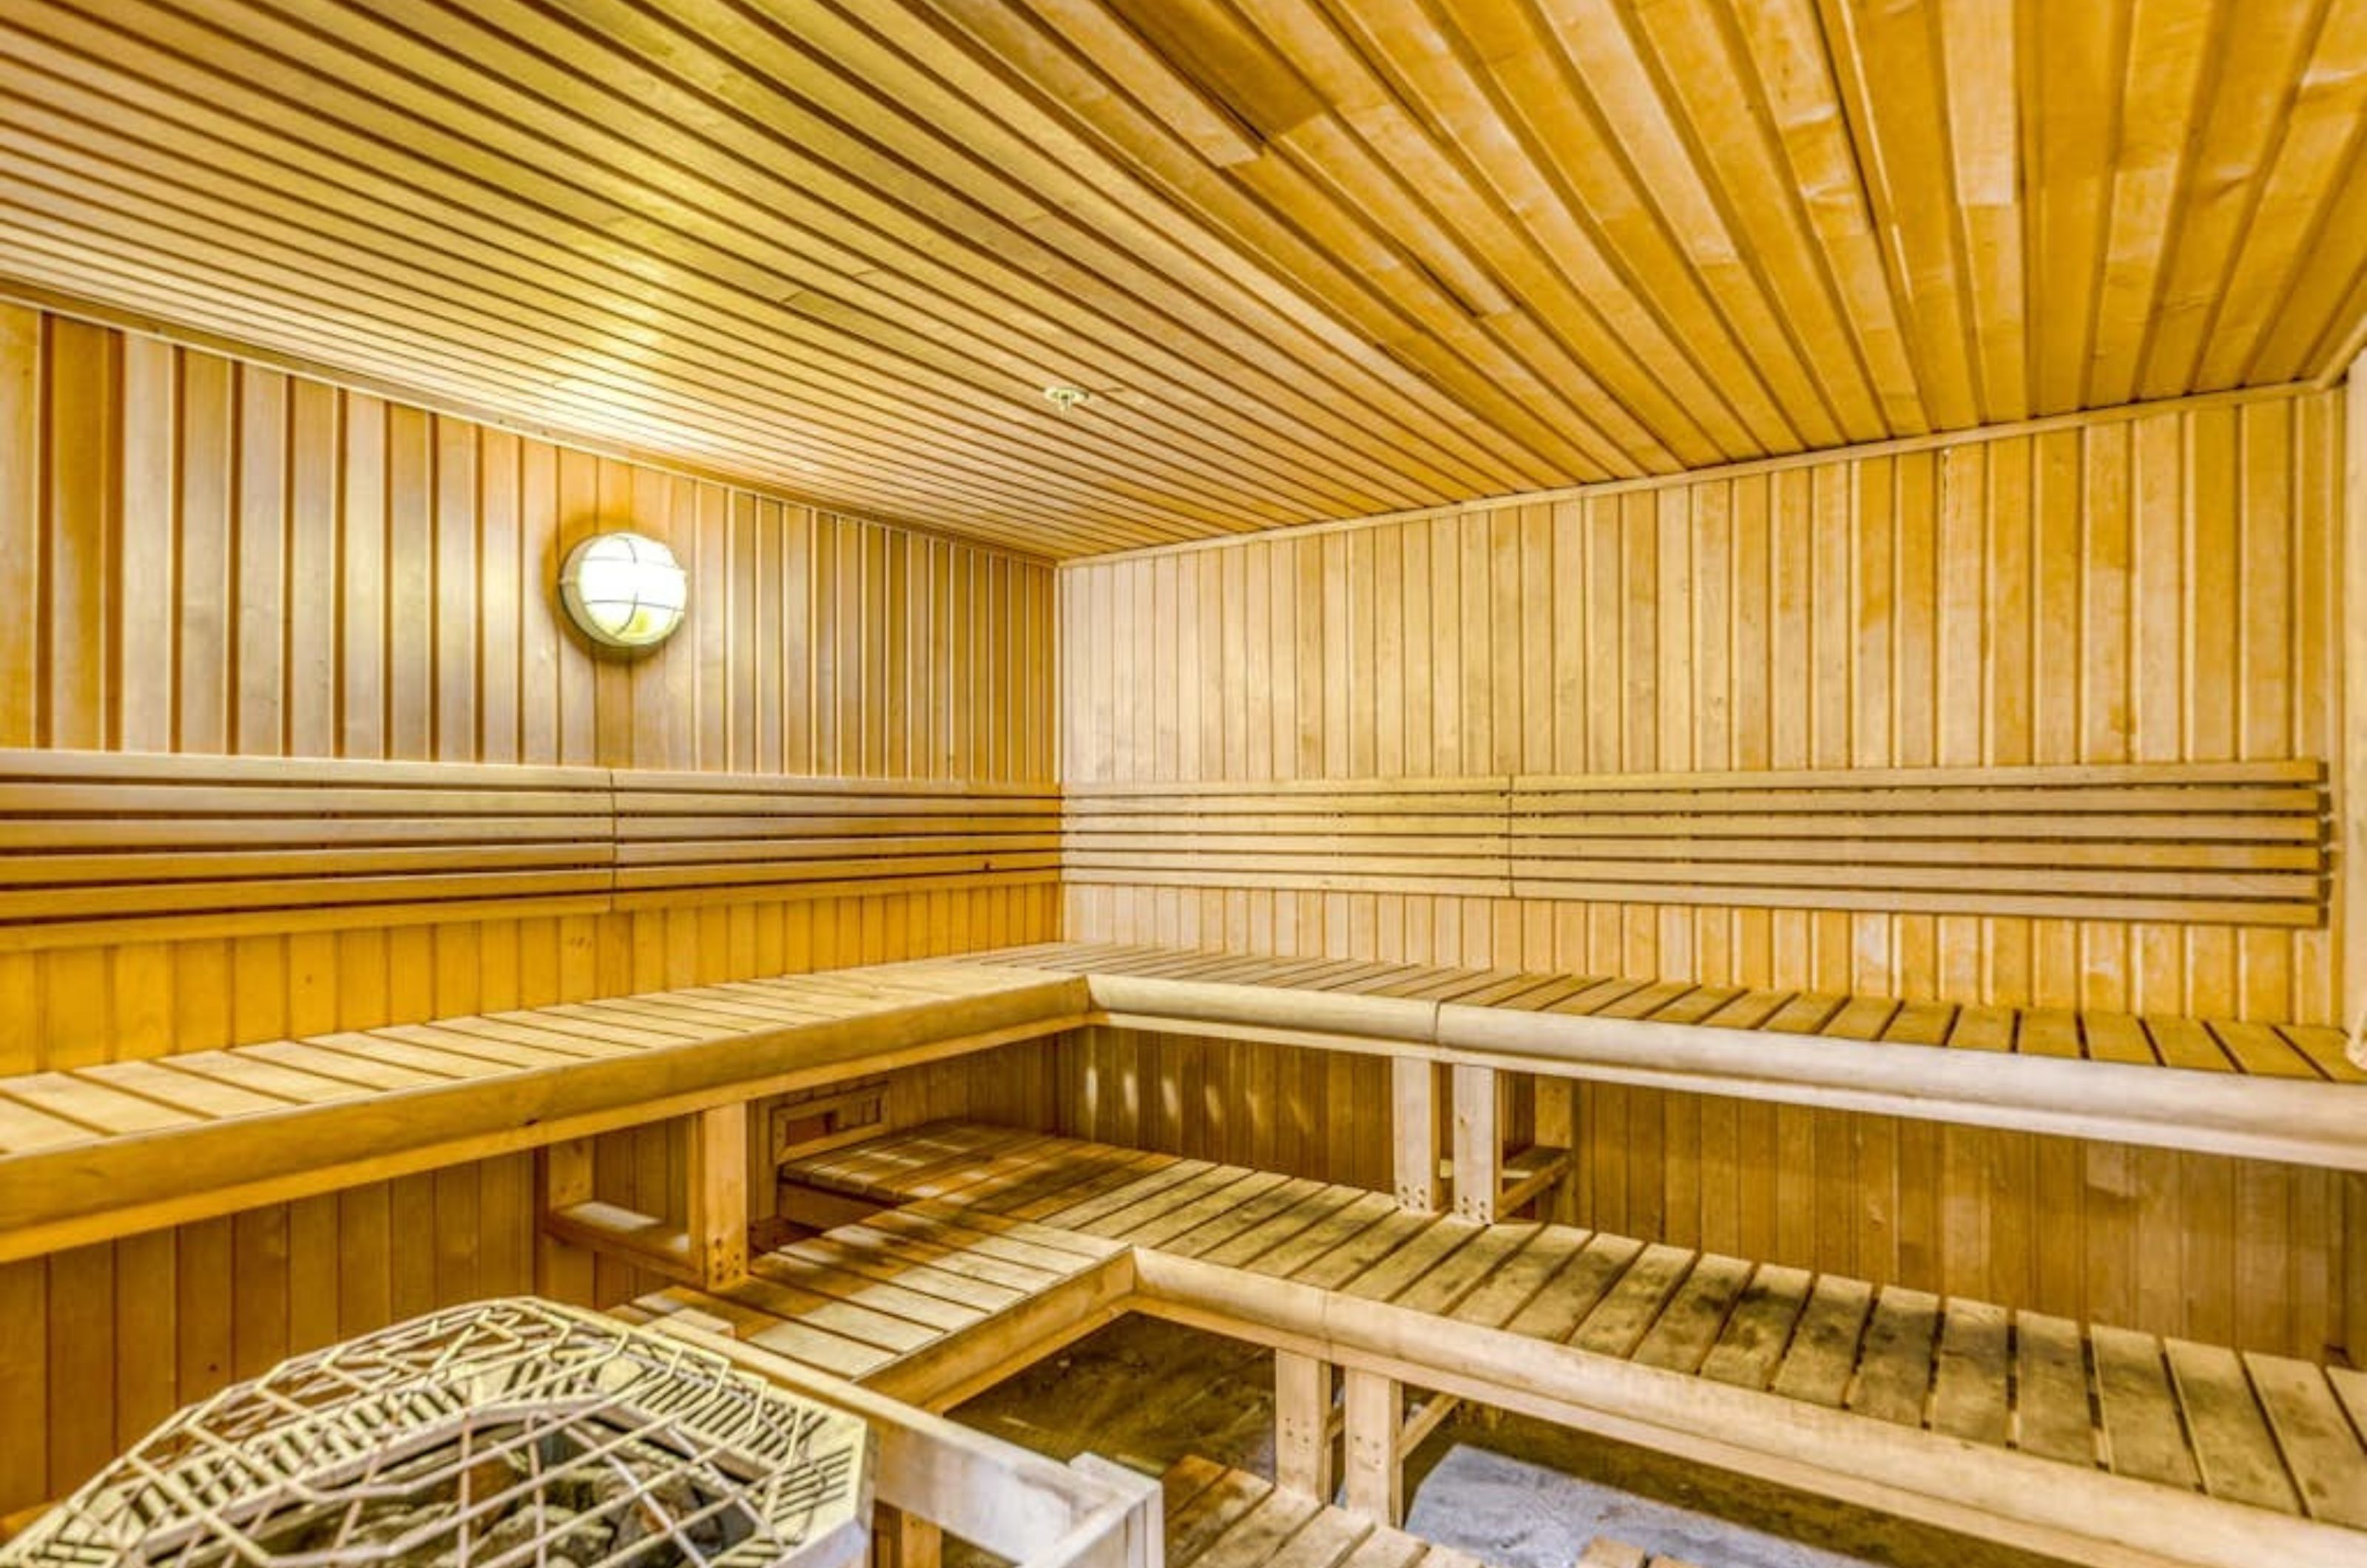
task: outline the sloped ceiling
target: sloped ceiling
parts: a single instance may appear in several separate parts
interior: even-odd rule
[[[767,481],[822,503],[1061,556],[1734,460],[2323,373],[2355,353],[2367,301],[2367,0],[0,0],[0,286],[171,321],[475,409]],[[1056,383],[1094,394],[1066,416],[1042,397]]]

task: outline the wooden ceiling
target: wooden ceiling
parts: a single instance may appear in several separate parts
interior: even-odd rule
[[[1060,556],[1619,477],[2324,373],[2354,352],[2367,302],[2367,0],[0,0],[0,279],[241,341],[447,401],[763,480],[824,503]],[[1094,401],[1064,417],[1042,397],[1054,382],[1089,388]]]

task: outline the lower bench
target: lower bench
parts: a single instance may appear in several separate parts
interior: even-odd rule
[[[832,1151],[790,1167],[792,1178],[837,1192],[908,1204],[907,1221],[1019,1224],[1130,1247],[1136,1282],[1127,1305],[1340,1368],[1346,1387],[1353,1494],[1360,1418],[1369,1462],[1396,1463],[1402,1387],[1431,1390],[1572,1426],[1976,1536],[2094,1564],[2358,1564],[2367,1554],[2367,1374],[2090,1325],[1551,1224],[1473,1223],[1399,1209],[1387,1196],[1308,1179],[1001,1128],[939,1124]]]

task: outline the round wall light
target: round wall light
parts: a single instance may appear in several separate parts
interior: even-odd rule
[[[633,532],[618,531],[591,536],[570,551],[561,568],[559,585],[561,603],[570,619],[586,637],[604,648],[640,651],[655,648],[678,629],[686,611],[686,575],[669,548],[661,542]]]

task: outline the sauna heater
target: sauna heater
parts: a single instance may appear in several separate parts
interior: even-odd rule
[[[298,1359],[180,1412],[0,1551],[0,1568],[92,1568],[152,1564],[198,1568],[851,1568],[867,1551],[871,1438],[863,1420],[753,1378],[710,1353],[607,1318],[531,1299],[502,1299],[436,1313]]]

